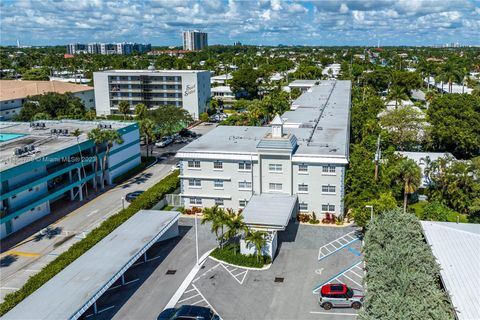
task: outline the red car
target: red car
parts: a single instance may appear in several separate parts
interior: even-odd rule
[[[344,284],[327,284],[322,287],[320,291],[319,298],[319,303],[325,310],[329,310],[333,307],[351,307],[354,309],[360,309],[363,304],[363,293],[361,290],[350,288]]]

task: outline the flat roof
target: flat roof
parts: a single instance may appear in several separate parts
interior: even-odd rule
[[[327,157],[348,158],[349,150],[349,134],[351,81],[322,81],[317,85],[311,88],[292,103],[292,109],[281,116],[284,121],[284,134],[293,133],[297,139],[298,147],[293,156]],[[219,126],[203,136],[179,150],[178,156],[183,158],[187,153],[246,154],[257,154],[257,143],[272,129],[268,127],[238,126]]]
[[[289,86],[314,86],[316,82],[318,82],[321,80],[303,80],[299,79],[301,80],[295,80],[290,83]]]
[[[102,240],[42,286],[5,315],[2,319],[78,319],[126,270],[178,220],[179,214],[171,211],[141,210],[116,229]]]
[[[479,270],[480,262],[480,225],[476,224],[441,222],[421,221],[425,236],[428,243],[441,268],[441,275],[443,283],[449,294],[459,320],[477,319],[480,314],[480,296],[478,293],[478,289],[480,282],[480,274]]]
[[[19,80],[0,80],[0,101],[4,101],[22,99],[31,96],[35,96],[53,92],[63,94],[69,92],[74,93],[94,90],[94,88],[89,86],[59,81],[41,81]]]
[[[244,223],[249,226],[254,228],[257,227],[262,228],[284,230],[292,216],[292,215],[297,203],[297,195],[292,195],[276,193],[263,193],[253,195],[242,212],[244,219]]]
[[[45,128],[31,128],[29,122],[18,122],[0,121],[0,134],[21,134],[24,136],[3,142],[0,142],[0,161],[1,167],[0,171],[4,171],[18,165],[33,161],[77,144],[77,138],[71,135],[71,132],[78,128],[82,132],[79,138],[79,144],[88,140],[87,133],[101,124],[107,124],[112,125],[112,129],[120,130],[136,123],[132,122],[108,121],[91,121],[69,120],[41,120],[36,123],[45,123]],[[19,157],[14,154],[15,149],[34,144],[37,152],[33,155]],[[51,129],[68,129],[68,135],[59,135],[51,133]]]
[[[93,72],[96,73],[106,73],[111,74],[109,73],[115,74],[113,73],[126,74],[138,74],[145,75],[157,73],[184,74],[200,73],[207,72],[211,73],[210,72],[209,70],[159,70],[153,69],[155,70],[108,70]]]

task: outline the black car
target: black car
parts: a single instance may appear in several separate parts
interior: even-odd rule
[[[197,136],[198,135],[194,132],[185,128],[183,129],[181,129],[178,134],[183,137],[193,137],[193,138]]]
[[[164,310],[159,316],[156,320],[179,320],[183,319],[202,320],[218,320],[219,318],[211,309],[204,307],[195,306],[189,305],[184,305],[179,308],[172,308]]]
[[[145,191],[133,191],[135,192],[128,193],[125,198],[125,199],[127,202],[131,202],[133,201]]]

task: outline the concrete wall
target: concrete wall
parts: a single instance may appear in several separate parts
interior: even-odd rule
[[[108,83],[108,74],[101,72],[94,72],[93,75],[94,84],[94,88],[95,107],[97,116],[111,115],[110,104]]]
[[[273,258],[275,255],[277,248],[277,241],[278,237],[276,231],[269,232],[269,233],[267,237],[267,242],[266,244],[261,250],[262,255],[267,255]],[[246,242],[243,238],[240,241],[240,251],[242,254],[249,255],[255,255],[257,251],[254,245]]]

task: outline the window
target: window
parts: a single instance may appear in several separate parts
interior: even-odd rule
[[[224,206],[224,199],[220,199],[218,198],[216,199],[215,200],[215,205],[220,206]]]
[[[239,200],[239,207],[242,208],[243,208],[247,205],[248,201],[246,200]]]
[[[190,198],[190,204],[193,205],[202,205],[202,199],[200,198]]]
[[[308,165],[306,164],[299,164],[298,172],[299,171],[301,173],[308,173]]]
[[[214,180],[214,188],[217,189],[223,189],[223,181],[221,180]]]
[[[282,172],[282,164],[269,164],[269,172]]]
[[[252,182],[248,181],[239,181],[238,184],[239,189],[250,190],[252,189]]]
[[[219,161],[215,161],[214,164],[214,169],[223,169],[223,163]]]
[[[336,191],[336,187],[333,185],[322,185],[322,193],[335,193]]]
[[[326,204],[322,204],[321,208],[323,212],[334,212],[335,210],[335,205]]]
[[[199,179],[191,179],[187,180],[189,181],[189,187],[201,187],[201,180]]]
[[[298,190],[299,192],[308,193],[308,185],[306,184],[299,184],[298,186]]]
[[[334,166],[329,165],[326,165],[322,166],[322,173],[335,173],[336,171],[336,167]]]
[[[29,188],[28,190],[29,192],[33,191],[33,188]]]
[[[308,211],[308,204],[303,202],[299,204],[299,207],[300,211],[304,211],[302,212]]]
[[[283,187],[281,183],[269,183],[269,190],[272,191],[282,191]]]
[[[200,168],[200,161],[198,160],[189,160],[188,163],[188,168]]]
[[[252,167],[252,164],[249,162],[240,162],[239,165],[239,170],[248,171],[250,171]]]

